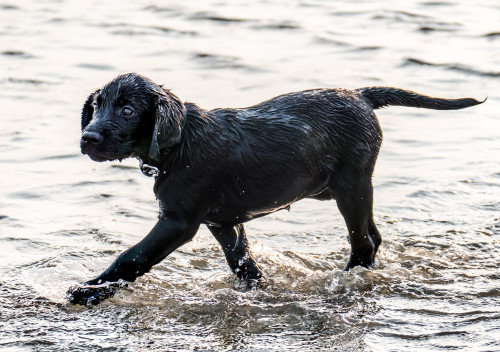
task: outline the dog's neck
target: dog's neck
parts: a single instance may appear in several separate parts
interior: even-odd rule
[[[159,176],[162,162],[170,153],[175,146],[161,151],[161,155],[160,160],[153,160],[147,157],[142,157],[138,156],[137,158],[139,161],[139,166],[142,173],[146,176],[151,177],[155,177]]]
[[[148,177],[153,177],[157,178],[163,170],[165,163],[169,156],[182,157],[185,153],[189,153],[190,146],[196,143],[195,140],[199,139],[199,135],[204,129],[208,129],[207,122],[209,119],[213,123],[210,112],[202,109],[192,103],[185,103],[186,111],[183,118],[181,127],[182,131],[182,137],[180,141],[166,149],[161,149],[159,160],[150,158],[149,154],[140,154],[136,155],[140,163],[141,172]],[[189,126],[194,124],[197,125],[198,134],[191,135]]]

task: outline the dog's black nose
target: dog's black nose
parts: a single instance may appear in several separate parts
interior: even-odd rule
[[[103,138],[102,135],[96,132],[91,132],[87,131],[82,134],[82,139],[83,141],[88,143],[95,144],[99,143]]]

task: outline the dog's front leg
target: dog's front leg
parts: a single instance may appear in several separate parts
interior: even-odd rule
[[[122,280],[133,282],[138,277],[149,271],[153,266],[159,262],[176,249],[193,238],[200,224],[194,224],[175,215],[162,216],[162,217],[148,235],[138,243],[124,252],[100,275],[94,279],[87,282],[82,285],[70,288],[67,293],[67,297],[71,304],[94,305],[99,303],[103,300],[112,296],[120,286],[125,285]]]
[[[208,228],[222,247],[227,261],[230,268],[239,278],[245,282],[247,289],[264,286],[265,282],[261,271],[249,251],[248,243],[243,224],[238,224],[234,226],[227,225],[225,226],[219,226],[209,225]]]

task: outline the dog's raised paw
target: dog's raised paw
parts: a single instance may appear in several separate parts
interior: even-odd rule
[[[66,296],[67,300],[72,304],[77,305],[83,305],[89,307],[96,305],[107,299],[111,297],[121,288],[127,286],[127,282],[121,280],[117,282],[107,282],[102,284],[96,285],[79,284],[72,287],[67,291]]]

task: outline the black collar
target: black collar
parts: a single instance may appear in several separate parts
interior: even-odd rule
[[[156,177],[158,176],[160,172],[158,167],[150,163],[146,163],[141,159],[139,159],[140,164],[139,164],[141,172],[146,176],[151,177]]]
[[[145,176],[152,177],[158,177],[160,173],[160,164],[159,160],[144,160],[139,157],[137,157],[140,163],[139,166],[141,171]],[[187,113],[185,110],[183,113],[183,118],[180,126],[182,132],[187,122]],[[170,148],[160,153],[166,156],[170,153],[173,148],[174,147],[170,147]]]

